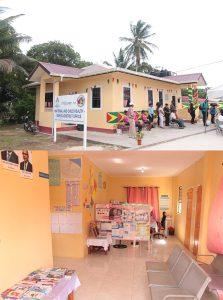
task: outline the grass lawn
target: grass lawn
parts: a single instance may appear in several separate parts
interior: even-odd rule
[[[73,147],[78,146],[84,145],[82,139],[71,137],[58,135],[56,144],[53,141],[51,135],[41,134],[33,135],[24,131],[23,126],[24,125],[19,124],[13,125],[0,126],[0,149],[15,150],[25,149],[34,150],[68,150]],[[110,145],[103,144],[91,142],[88,142],[88,147],[97,145],[102,147],[107,150],[111,150],[115,148]]]

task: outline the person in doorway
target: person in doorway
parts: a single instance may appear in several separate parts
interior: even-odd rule
[[[127,115],[129,120],[129,137],[131,138],[135,138],[136,136],[135,118],[135,114],[133,108],[134,106],[132,102],[130,102],[130,103]]]
[[[163,111],[164,109],[165,122],[165,126],[169,126],[170,118],[170,109],[168,103],[166,103],[164,108]]]
[[[215,124],[215,117],[217,113],[216,106],[216,105],[212,103],[210,108],[211,122],[213,124]]]
[[[23,157],[23,161],[20,164],[20,170],[28,172],[33,172],[33,168],[32,165],[29,160],[29,155],[28,150],[23,150],[22,153]]]
[[[159,127],[163,129],[164,129],[164,113],[163,106],[164,105],[160,104],[158,109],[159,123]]]
[[[179,128],[183,129],[185,127],[184,122],[182,119],[179,119],[176,113],[176,109],[175,111],[171,112],[170,117],[170,121],[174,123],[177,123],[179,127]]]
[[[193,102],[191,102],[189,107],[188,112],[190,113],[191,117],[191,124],[194,124],[195,122],[195,108]]]
[[[202,113],[203,125],[206,126],[207,126],[208,115],[209,111],[209,106],[208,99],[207,99],[200,105],[200,109]]]
[[[154,110],[153,105],[151,102],[149,105],[148,114],[149,120],[152,124],[153,123],[154,117]]]
[[[166,219],[167,215],[165,211],[164,210],[161,221],[161,225],[164,230],[166,229]]]
[[[170,108],[170,112],[176,111],[176,107],[175,102],[173,99],[171,102]]]

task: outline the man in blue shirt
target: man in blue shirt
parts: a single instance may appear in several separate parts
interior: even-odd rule
[[[153,122],[154,118],[154,111],[153,104],[151,103],[149,104],[148,113],[149,121],[152,122]]]

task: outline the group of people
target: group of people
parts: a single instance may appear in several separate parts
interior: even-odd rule
[[[217,104],[213,103],[212,102],[209,106],[209,102],[208,99],[206,99],[199,105],[199,109],[202,115],[203,124],[204,126],[208,126],[209,125],[207,121],[208,121],[209,113],[211,117],[211,124],[215,124],[216,119],[217,117],[219,121],[223,121],[223,111],[222,109],[218,110],[217,108]],[[194,124],[195,122],[195,113],[196,109],[195,105],[191,102],[189,106],[188,112],[190,113],[191,117],[191,124]]]
[[[129,109],[124,111],[125,116],[124,116],[123,120],[124,124],[129,126],[129,136],[130,138],[134,138],[136,137],[136,133],[142,131],[142,128],[145,127],[149,130],[151,130],[154,126],[154,122],[155,114],[156,112],[157,119],[157,123],[160,128],[164,128],[164,125],[169,127],[170,123],[174,123],[178,124],[179,128],[185,128],[184,121],[178,117],[176,108],[174,102],[172,101],[170,107],[168,103],[166,103],[163,109],[163,105],[159,102],[156,103],[156,108],[155,110],[152,104],[149,105],[148,112],[144,110],[141,111],[141,117],[139,121],[138,115],[134,110],[134,104],[132,103],[129,104]]]

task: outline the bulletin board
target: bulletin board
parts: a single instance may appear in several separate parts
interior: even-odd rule
[[[97,222],[101,223],[101,228],[103,228],[103,224],[106,224],[106,227],[109,228],[108,224],[110,223],[111,232],[112,238],[116,239],[131,240],[150,240],[150,206],[141,204],[95,204],[95,217]]]
[[[52,233],[74,234],[82,234],[82,213],[80,212],[53,212],[55,213],[51,213],[51,229]]]

